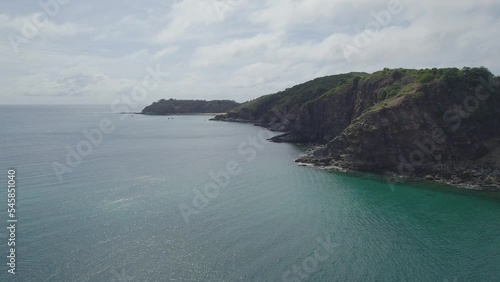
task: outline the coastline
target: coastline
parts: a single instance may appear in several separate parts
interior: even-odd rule
[[[330,158],[318,158],[314,156],[312,151],[294,161],[299,164],[308,164],[313,167],[329,170],[333,170],[341,172],[352,172],[373,173],[384,177],[388,183],[421,182],[432,182],[450,185],[457,188],[471,190],[500,192],[500,169],[467,163],[443,163],[423,165],[415,168],[414,172],[410,174],[402,174],[395,172],[392,168],[382,169],[358,169],[354,163]]]
[[[407,175],[396,173],[392,168],[382,169],[357,168],[353,162],[327,157],[318,157],[314,155],[314,151],[323,147],[320,145],[308,142],[303,143],[291,141],[286,139],[286,132],[275,130],[256,121],[233,118],[229,118],[226,116],[217,116],[211,119],[211,121],[245,123],[249,123],[273,131],[283,132],[284,134],[268,139],[270,142],[281,143],[293,143],[306,145],[310,147],[308,151],[302,156],[298,157],[295,161],[299,166],[309,167],[345,173],[355,172],[364,173],[372,173],[384,177],[388,183],[429,182],[448,185],[461,189],[477,191],[500,192],[500,169],[468,163],[443,163],[424,165],[416,168],[412,174]]]

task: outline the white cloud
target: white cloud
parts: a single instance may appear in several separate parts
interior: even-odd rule
[[[361,14],[363,10],[368,9],[373,6],[374,1],[364,0],[353,1],[345,0],[310,0],[306,1],[288,0],[268,0],[264,8],[256,11],[252,13],[250,20],[255,23],[264,24],[275,30],[281,30],[291,28],[298,25],[309,24],[321,21],[323,19],[332,19],[340,15],[345,10],[349,10]],[[354,13],[352,16],[356,16]]]
[[[17,16],[12,16],[5,14],[0,14],[0,30],[16,33],[20,36],[26,37],[26,34],[34,34],[35,36],[39,34],[52,38],[65,37],[72,37],[82,33],[86,33],[91,32],[94,28],[83,25],[71,23],[67,23],[57,24],[45,15],[45,21],[43,13],[34,13],[29,15]],[[26,38],[32,37],[30,36]]]
[[[160,50],[154,54],[154,58],[157,59],[164,57],[164,56],[172,54],[178,51],[179,49],[179,47],[177,46],[168,46],[170,47],[166,47]]]
[[[103,73],[98,72],[87,66],[76,66],[73,68],[63,70],[57,74],[53,75],[46,73],[40,73],[16,77],[10,81],[11,87],[7,90],[16,95],[25,96],[45,96],[49,97],[54,96],[86,96],[95,98],[104,95],[115,94],[130,86],[134,85],[134,81],[122,79],[113,79],[109,76]]]
[[[258,34],[255,36],[250,38],[236,39],[218,44],[213,45],[203,46],[197,49],[194,54],[191,63],[195,66],[206,66],[214,64],[222,64],[232,60],[237,56],[248,56],[255,55],[255,51],[276,50],[281,44],[281,35],[277,33],[272,34]]]
[[[318,76],[353,71],[373,71],[386,67],[485,66],[500,75],[500,64],[497,59],[500,48],[500,4],[497,0],[417,1],[401,0],[404,10],[398,14],[391,15],[390,23],[371,33],[373,37],[348,60],[343,56],[346,46],[353,45],[366,30],[367,24],[375,19],[372,13],[386,10],[391,0],[363,0],[354,2],[349,0],[254,0],[206,0],[146,1],[139,3],[126,0],[119,6],[90,0],[65,6],[41,28],[37,38],[23,45],[20,54],[13,53],[6,35],[10,32],[21,33],[27,24],[40,9],[37,5],[28,6],[12,1],[0,16],[0,33],[5,34],[0,40],[0,80],[5,90],[0,94],[5,102],[24,102],[26,95],[32,95],[33,101],[89,101],[110,101],[140,81],[146,73],[145,67],[158,65],[169,75],[156,91],[149,93],[149,101],[167,97],[182,98],[224,98],[242,101],[278,91]]]
[[[274,80],[286,68],[283,66],[261,62],[257,62],[243,67],[237,71],[234,77],[227,82],[228,86],[237,87],[241,87],[245,88],[252,87],[259,85],[262,85]]]
[[[126,60],[130,59],[131,60],[138,60],[147,62],[151,61],[155,61],[175,53],[179,50],[179,46],[167,46],[169,47],[162,48],[155,52],[150,52],[152,51],[148,48],[142,49],[134,52],[125,56],[124,59]]]
[[[223,20],[218,14],[214,4],[216,2],[211,0],[206,1],[198,0],[185,0],[173,4],[170,14],[170,23],[156,35],[155,40],[157,42],[169,42],[182,40],[185,33],[191,26],[199,24],[209,24]]]

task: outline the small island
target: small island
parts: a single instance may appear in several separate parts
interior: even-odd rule
[[[211,113],[225,113],[235,108],[241,104],[234,101],[228,100],[214,100],[210,101],[200,100],[190,100],[162,99],[146,107],[142,110],[141,114],[148,115],[165,115],[188,114]]]

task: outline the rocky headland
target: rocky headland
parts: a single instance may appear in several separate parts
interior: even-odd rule
[[[299,163],[343,170],[350,170],[383,174],[388,181],[401,181],[409,179],[423,179],[437,181],[471,189],[500,191],[500,77],[495,77],[487,68],[476,68],[453,68],[414,70],[410,69],[386,69],[371,74],[363,73],[352,73],[322,77],[271,95],[267,95],[240,105],[226,114],[217,116],[212,120],[232,122],[248,122],[284,133],[271,140],[275,142],[309,143],[313,148],[308,154],[298,159]]]

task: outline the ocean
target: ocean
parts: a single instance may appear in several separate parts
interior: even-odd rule
[[[3,185],[0,189],[0,227],[1,264],[0,281],[454,281],[500,281],[500,197],[498,193],[468,191],[430,183],[392,184],[369,174],[348,174],[298,166],[293,161],[306,150],[302,145],[269,143],[265,139],[276,134],[249,124],[227,123],[209,121],[210,115],[189,115],[168,117],[112,114],[108,106],[4,106],[0,107],[0,175]],[[7,192],[8,170],[15,170],[15,225],[15,275],[9,273],[9,241]]]

